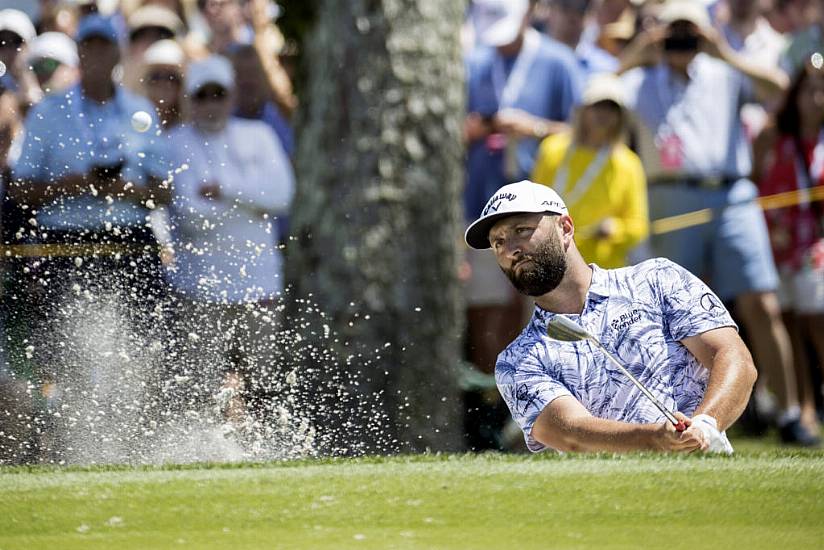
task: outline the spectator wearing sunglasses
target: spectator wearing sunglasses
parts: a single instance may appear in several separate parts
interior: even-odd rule
[[[55,32],[46,32],[34,38],[28,49],[28,64],[35,76],[40,87],[46,94],[63,91],[76,82],[79,74],[78,69],[79,60],[76,43],[67,34]]]
[[[182,338],[185,375],[199,378],[202,391],[186,394],[185,408],[201,412],[217,389],[233,398],[223,402],[225,418],[242,425],[250,413],[266,414],[272,371],[277,313],[274,304],[282,289],[282,255],[277,246],[277,225],[273,222],[289,208],[294,191],[294,177],[288,157],[265,122],[232,117],[235,76],[231,63],[221,55],[190,63],[184,84],[190,121],[170,132],[173,164],[189,168],[176,175],[170,209],[175,261],[168,278],[180,302]],[[192,343],[184,335],[195,331],[200,337]],[[196,326],[186,326],[196,319]]]

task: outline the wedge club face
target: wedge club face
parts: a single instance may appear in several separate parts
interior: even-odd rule
[[[547,330],[548,336],[553,339],[563,341],[576,341],[589,339],[593,339],[589,333],[579,325],[564,317],[557,316],[548,323]]]
[[[606,349],[603,345],[581,326],[566,318],[559,315],[550,320],[547,326],[547,335],[553,339],[566,342],[585,340],[590,340],[596,344],[616,367],[631,380],[631,381],[664,415],[676,428],[679,433],[687,429],[683,421],[679,420],[656,399],[650,391],[625,368],[615,356]]]

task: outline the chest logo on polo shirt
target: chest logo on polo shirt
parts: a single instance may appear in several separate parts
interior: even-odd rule
[[[633,309],[624,313],[623,313],[611,321],[610,324],[611,328],[616,331],[621,331],[634,324],[640,321],[642,317],[642,312],[638,309]]]

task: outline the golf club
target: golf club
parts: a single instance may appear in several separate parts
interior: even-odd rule
[[[683,432],[686,428],[685,423],[675,417],[673,413],[666,409],[645,386],[628,371],[615,356],[611,353],[592,335],[579,325],[562,316],[556,316],[548,323],[547,333],[550,338],[561,341],[572,341],[589,340],[599,347],[609,360],[623,373],[629,378],[632,382],[664,415],[675,427],[676,431]]]

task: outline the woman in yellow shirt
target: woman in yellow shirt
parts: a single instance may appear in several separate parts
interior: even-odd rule
[[[556,134],[545,139],[541,144],[532,177],[533,181],[550,186],[564,198],[571,217],[576,221],[576,243],[585,259],[604,268],[615,268],[627,265],[627,253],[648,236],[649,228],[646,181],[640,158],[621,142],[627,115],[621,96],[621,83],[614,75],[593,76],[583,94],[583,101],[576,114],[572,132]]]

